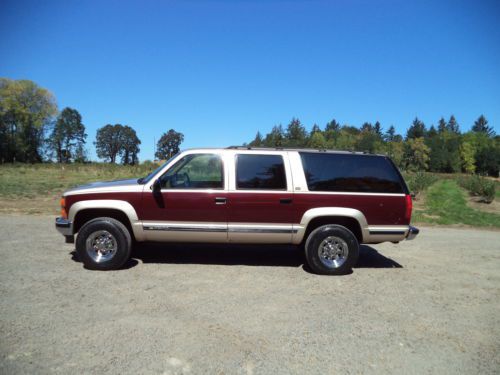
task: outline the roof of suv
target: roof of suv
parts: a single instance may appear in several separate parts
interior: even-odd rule
[[[385,157],[388,155],[379,154],[375,154],[367,152],[355,151],[338,150],[324,149],[300,148],[274,147],[262,147],[240,146],[231,146],[224,148],[192,148],[183,150],[183,151],[204,150],[234,150],[257,151],[286,151],[309,152],[327,153],[344,154],[353,154],[362,155],[381,156]]]

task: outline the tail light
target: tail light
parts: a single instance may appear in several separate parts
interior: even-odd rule
[[[411,195],[407,194],[405,197],[406,203],[405,215],[405,219],[409,225],[411,219],[412,211],[412,199]]]
[[[65,199],[64,197],[60,199],[61,213],[61,217],[65,219],[67,219],[67,215]]]

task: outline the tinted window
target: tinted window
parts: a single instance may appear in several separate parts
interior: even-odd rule
[[[192,154],[184,157],[168,170],[161,178],[161,182],[162,188],[171,189],[219,189],[223,188],[223,171],[222,162],[220,156],[215,154]]]
[[[403,187],[400,176],[398,172],[389,160],[384,157],[366,155],[344,154],[306,153],[300,153],[304,170],[306,176],[308,187],[310,191],[334,191],[357,192],[398,193],[403,193]]]
[[[279,155],[263,155],[239,154],[237,157],[236,167],[237,183],[237,189],[254,189],[277,190],[286,190],[286,179],[283,158]]]

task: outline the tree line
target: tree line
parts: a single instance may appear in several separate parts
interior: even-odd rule
[[[462,132],[456,119],[452,114],[447,121],[443,118],[429,127],[416,117],[404,136],[397,133],[392,125],[384,131],[380,122],[365,122],[359,127],[330,120],[322,129],[315,123],[309,133],[299,119],[293,118],[285,129],[282,125],[276,125],[264,136],[259,132],[248,145],[256,147],[307,147],[319,149],[330,149],[360,151],[372,153],[381,153],[389,155],[399,167],[405,170],[419,170],[450,173],[459,172],[486,174],[498,177],[500,161],[500,139],[483,115],[478,117],[468,132]],[[30,80],[15,80],[0,78],[0,162],[33,162],[56,161],[60,163],[84,162],[88,160],[86,127],[78,110],[68,107],[59,112],[54,95]],[[132,126],[119,124],[107,124],[97,130],[94,146],[98,157],[110,163],[137,164],[141,141]],[[156,145],[155,158],[168,159],[179,151],[185,135],[173,129],[161,135]]]
[[[51,92],[28,80],[13,80],[0,77],[0,162],[21,162],[34,163],[48,161],[56,161],[60,163],[81,162],[88,162],[86,127],[82,121],[82,117],[76,109],[68,107],[59,112],[57,106],[55,98]],[[139,162],[138,156],[141,142],[135,130],[130,125],[114,124],[107,124],[97,130],[96,137],[93,143],[98,157],[112,163],[119,162],[131,165]],[[171,129],[162,135],[157,143],[155,157],[159,159],[167,159],[177,152],[184,138],[183,134]]]
[[[497,177],[499,173],[500,159],[500,136],[496,135],[484,115],[480,115],[468,131],[463,134],[455,117],[451,115],[448,120],[440,117],[436,127],[433,123],[429,128],[417,117],[409,127],[404,137],[396,132],[395,127],[391,125],[385,132],[378,120],[374,123],[366,122],[362,124],[360,128],[347,124],[341,125],[334,119],[327,123],[322,129],[315,123],[309,133],[299,119],[293,118],[285,129],[281,124],[273,127],[271,131],[264,136],[258,131],[254,139],[247,145],[254,147],[306,147],[318,149],[332,149],[387,154],[402,169],[410,171],[425,171],[451,173],[462,172],[483,174]]]

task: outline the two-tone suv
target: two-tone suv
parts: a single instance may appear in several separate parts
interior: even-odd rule
[[[408,189],[399,171],[387,156],[360,153],[317,150],[275,149],[257,149],[233,147],[226,149],[193,149],[182,152],[144,178],[91,184],[67,191],[61,200],[62,216],[56,219],[56,227],[66,238],[67,242],[72,242],[76,233],[76,251],[87,268],[103,270],[118,269],[129,259],[134,241],[272,244],[287,244],[304,245],[307,262],[312,270],[321,274],[341,274],[350,270],[357,260],[361,243],[395,242],[415,238],[419,229],[410,226],[412,203]]]

